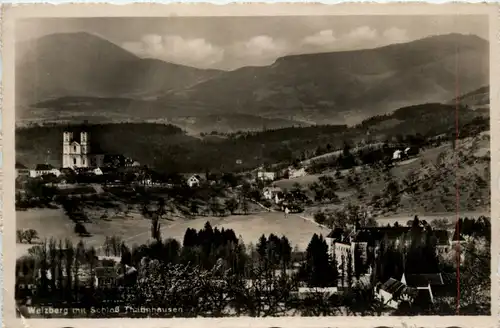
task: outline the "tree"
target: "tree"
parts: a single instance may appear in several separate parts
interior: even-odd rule
[[[314,218],[315,222],[321,225],[322,225],[326,222],[327,218],[325,213],[323,212],[317,212],[314,214]]]
[[[153,215],[151,219],[151,237],[158,242],[161,242],[161,224],[159,221],[159,216],[155,215]]]
[[[80,275],[80,270],[81,264],[83,264],[85,260],[85,249],[84,245],[82,241],[80,241],[77,245],[75,252],[74,263],[74,267],[73,265],[74,270],[73,274],[74,278],[74,295],[76,299],[76,301],[79,301],[80,281],[79,279]]]
[[[79,222],[77,222],[76,224],[75,222],[74,231],[75,233],[81,236],[88,236],[89,234],[87,230],[83,224]]]
[[[242,202],[242,210],[245,215],[247,215],[249,210],[249,208],[248,203],[246,199],[243,199]]]
[[[265,235],[262,235],[259,239],[259,240],[256,246],[257,252],[261,261],[265,261],[267,253],[267,239]]]
[[[233,216],[239,205],[237,200],[234,198],[230,198],[226,200],[225,205],[229,212],[230,212]]]
[[[180,258],[181,245],[180,244],[176,239],[168,238],[170,239],[165,240],[163,244],[164,245],[165,261],[168,263],[178,263]]]
[[[353,262],[351,250],[347,252],[346,267],[346,273],[347,287],[350,288],[352,287],[354,271],[353,273]]]
[[[197,202],[195,201],[191,201],[190,204],[190,210],[191,214],[195,214],[194,215],[198,214],[199,210],[199,207]]]
[[[122,242],[121,247],[121,259],[120,263],[123,265],[132,265],[132,254],[129,248]]]
[[[431,226],[439,230],[446,230],[450,226],[450,222],[445,218],[440,219],[439,217],[438,219],[436,219],[431,222]]]
[[[306,281],[310,287],[325,287],[336,286],[336,283],[334,279],[333,269],[330,262],[328,252],[328,247],[323,237],[316,234],[314,234],[310,241],[306,250],[306,261],[303,274],[306,276]]]
[[[360,278],[362,274],[364,274],[366,270],[363,262],[361,249],[358,243],[356,243],[355,242],[353,256],[354,254],[354,275],[356,279]]]
[[[291,258],[292,250],[290,242],[286,236],[282,236],[281,239],[281,247],[280,252],[281,256],[281,260],[285,268],[288,266],[291,261]]]
[[[17,243],[23,243],[24,241],[24,234],[23,230],[18,230],[20,229],[16,230],[16,235]]]
[[[65,265],[66,271],[67,285],[67,294],[68,300],[72,300],[72,271],[74,263],[75,252],[74,247],[70,240],[66,239],[65,243],[66,255],[66,261]]]

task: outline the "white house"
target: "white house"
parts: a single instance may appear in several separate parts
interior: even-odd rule
[[[276,194],[275,192],[274,200],[275,204],[281,204],[284,200],[284,193],[282,192],[277,192]]]
[[[402,155],[402,151],[398,149],[399,150],[394,151],[392,159],[395,160],[400,160]]]
[[[195,174],[195,175],[190,176],[187,181],[188,186],[191,187],[199,186],[201,182],[201,178],[200,176]]]
[[[263,181],[273,181],[275,180],[277,176],[276,172],[271,172],[259,171],[257,174],[257,179]]]
[[[34,170],[30,170],[29,175],[32,178],[40,177],[44,175],[54,174],[58,178],[61,174],[60,170],[55,168],[48,164],[38,164],[35,168]]]
[[[306,169],[304,168],[302,168],[296,169],[292,167],[288,169],[289,174],[289,178],[291,179],[305,176],[306,175],[307,175]]]
[[[277,193],[282,191],[280,188],[276,187],[265,187],[263,191],[263,195],[264,199],[269,200],[273,200],[273,199]]]
[[[379,287],[377,287],[376,293],[379,299],[390,308],[397,309],[403,294],[407,290],[407,286],[403,283],[392,278],[391,278]]]
[[[444,286],[445,284],[441,273],[437,273],[433,274],[403,274],[401,281],[404,284],[416,289],[425,291],[429,293],[430,302],[434,302],[434,294],[432,289],[433,285],[436,288],[440,286]]]

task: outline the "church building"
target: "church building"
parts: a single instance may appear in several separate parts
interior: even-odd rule
[[[98,149],[94,149],[91,146],[88,132],[84,131],[80,131],[79,133],[65,131],[63,134],[63,168],[74,168],[97,167],[102,166],[104,161],[104,155],[94,152]]]

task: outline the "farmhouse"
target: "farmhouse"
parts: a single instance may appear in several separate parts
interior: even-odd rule
[[[265,187],[263,190],[263,195],[264,199],[271,200],[273,200],[277,193],[281,192],[282,191],[281,188],[275,187]]]
[[[35,178],[43,176],[52,174],[56,176],[58,178],[61,174],[60,170],[55,168],[49,164],[39,164],[37,165],[36,165],[35,169],[29,171],[29,175],[31,178]]]
[[[199,186],[202,180],[201,176],[197,174],[193,174],[195,175],[191,175],[187,180],[187,185],[192,188],[193,187]]]
[[[307,174],[306,169],[302,167],[297,169],[292,167],[291,166],[288,170],[288,175],[290,180],[291,179],[306,176]]]
[[[19,177],[26,177],[30,175],[30,170],[25,166],[19,163],[17,163],[15,164],[16,174],[16,178]]]
[[[392,157],[392,160],[399,160],[402,158],[402,154],[403,152],[402,151],[398,149],[399,150],[395,150]]]
[[[405,283],[398,281],[393,278],[391,278],[384,283],[383,285],[377,286],[375,292],[384,303],[388,306],[394,309],[397,309],[401,301],[405,300],[409,300],[415,297],[416,293],[415,289],[408,287]]]
[[[258,172],[257,173],[257,180],[264,181],[273,181],[277,178],[277,174],[276,172],[272,172],[260,171]]]
[[[441,294],[444,290],[443,288],[445,285],[445,283],[441,273],[435,273],[431,274],[403,274],[401,281],[402,283],[418,290],[419,296],[428,299],[432,304],[436,296],[432,289],[440,290]]]

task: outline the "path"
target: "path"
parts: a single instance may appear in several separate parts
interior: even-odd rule
[[[290,213],[287,215],[294,215],[299,217],[306,221],[307,221],[316,225],[321,228],[327,229],[331,229],[330,228],[324,225],[317,223],[314,219],[301,215],[298,213]],[[271,208],[269,208],[260,203],[256,201],[252,201],[256,204],[270,212],[279,212]]]
[[[101,185],[97,184],[91,184],[91,185],[94,189],[97,194],[103,194],[105,192]]]

